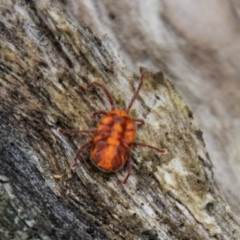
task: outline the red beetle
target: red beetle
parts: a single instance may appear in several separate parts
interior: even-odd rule
[[[88,87],[96,86],[101,88],[105,93],[110,103],[111,107],[111,112],[98,111],[91,115],[91,119],[99,115],[104,115],[100,121],[98,125],[97,129],[91,130],[64,130],[58,128],[58,132],[63,134],[74,133],[90,133],[95,134],[93,138],[82,146],[78,151],[74,159],[74,162],[70,168],[75,169],[77,165],[77,160],[79,156],[86,147],[92,145],[91,154],[91,158],[93,162],[96,166],[102,170],[109,172],[113,172],[118,170],[123,167],[127,160],[127,167],[128,171],[127,175],[123,181],[117,179],[117,185],[126,183],[131,173],[131,169],[130,152],[132,146],[136,145],[153,149],[163,154],[167,152],[166,149],[161,149],[151,146],[147,144],[134,141],[136,133],[136,123],[138,128],[144,124],[144,120],[130,117],[129,112],[135,100],[138,95],[143,83],[144,78],[146,73],[146,69],[141,70],[140,82],[139,85],[132,98],[126,110],[122,110],[116,109],[112,98],[109,92],[105,86],[100,83],[96,82],[91,83]]]

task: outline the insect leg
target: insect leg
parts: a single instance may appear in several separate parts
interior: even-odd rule
[[[58,127],[57,132],[63,134],[67,134],[82,133],[94,133],[98,130],[94,129],[80,130],[74,129],[66,130],[59,128]]]
[[[108,113],[105,111],[101,111],[101,110],[94,113],[89,117],[92,118],[92,119],[99,115],[105,115]]]
[[[167,152],[167,150],[165,149],[160,149],[150,145],[144,143],[136,142],[131,143],[136,146],[138,146],[147,147],[155,150],[163,154],[166,154]]]
[[[115,106],[112,98],[107,88],[102,84],[97,82],[94,82],[90,84],[90,86],[89,84],[87,88],[89,88],[93,86],[97,86],[101,88],[102,88],[102,89],[105,93],[109,101],[111,106],[111,110],[115,110]]]
[[[146,74],[147,70],[148,69],[143,68],[141,71],[140,81],[139,85],[132,98],[126,110],[125,110],[128,114],[134,102],[138,95],[143,83],[143,80]]]
[[[119,186],[121,184],[126,184],[127,181],[130,175],[131,175],[132,169],[130,156],[128,156],[127,159],[127,175],[123,181],[118,179],[116,182],[116,185]]]
[[[75,169],[77,166],[77,160],[79,156],[83,151],[84,149],[91,145],[93,141],[91,140],[89,141],[82,146],[80,148],[74,158],[74,162],[71,166],[71,169]]]
[[[137,127],[140,127],[145,124],[145,123],[143,119],[133,118],[131,119],[135,122],[139,122],[137,123]]]

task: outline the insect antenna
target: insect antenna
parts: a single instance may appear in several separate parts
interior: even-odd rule
[[[140,81],[139,85],[132,98],[126,110],[125,110],[128,114],[134,102],[138,95],[143,83],[143,80],[145,76],[147,71],[146,69],[142,69],[141,72]]]

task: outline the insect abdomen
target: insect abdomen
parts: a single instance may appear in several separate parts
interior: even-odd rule
[[[126,157],[129,150],[122,146],[116,146],[102,143],[98,141],[92,149],[91,156],[93,162],[100,168],[106,171],[115,171],[119,169],[123,166],[126,161]]]

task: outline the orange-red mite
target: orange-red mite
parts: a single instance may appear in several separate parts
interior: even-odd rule
[[[131,118],[125,111],[121,110],[114,110],[106,114],[106,116],[102,118],[97,128],[97,132],[94,137],[92,147],[91,154],[91,158],[96,165],[100,168],[107,171],[115,171],[121,168],[125,163],[129,154],[131,146],[135,137],[136,133],[136,128]]]
[[[166,153],[166,149],[159,149],[155,147],[148,145],[144,143],[136,142],[134,140],[136,133],[136,129],[135,122],[139,128],[144,124],[144,120],[131,118],[129,114],[130,108],[132,107],[133,103],[137,96],[143,83],[143,80],[146,73],[146,68],[141,71],[140,83],[131,100],[126,110],[115,110],[114,102],[109,92],[105,86],[97,82],[94,82],[88,86],[88,88],[94,85],[102,88],[108,98],[111,105],[111,112],[99,111],[96,112],[90,117],[93,118],[99,115],[105,115],[100,121],[98,125],[97,129],[91,130],[68,130],[58,129],[58,133],[59,132],[63,134],[72,133],[93,133],[94,137],[89,141],[82,146],[78,151],[74,159],[74,164],[72,165],[72,169],[75,169],[77,165],[77,160],[82,151],[88,146],[92,145],[91,154],[91,158],[93,162],[96,166],[102,170],[110,172],[116,171],[123,167],[127,160],[128,171],[127,175],[123,181],[117,179],[117,185],[122,183],[126,183],[131,172],[130,152],[132,145],[137,145],[150,148],[155,150],[161,153]]]

